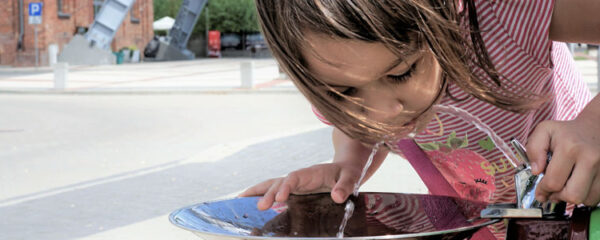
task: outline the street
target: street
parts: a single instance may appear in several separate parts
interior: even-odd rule
[[[0,158],[3,164],[0,176],[2,186],[0,194],[2,199],[25,195],[75,182],[82,182],[148,167],[184,160],[214,145],[235,142],[313,126],[322,127],[314,118],[306,102],[299,94],[265,95],[240,94],[231,96],[222,95],[1,95],[0,115],[4,116],[0,121]]]
[[[331,151],[327,129],[314,118],[305,100],[298,94],[268,95],[240,94],[232,96],[220,95],[0,95],[1,132],[0,139],[0,215],[4,216],[0,223],[0,239],[68,239],[87,235],[164,214],[183,206],[212,199],[241,190],[254,182],[281,175],[292,169],[331,159]],[[288,136],[277,141],[268,140]],[[202,153],[212,148],[212,153]]]

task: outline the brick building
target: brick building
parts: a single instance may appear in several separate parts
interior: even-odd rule
[[[57,44],[60,51],[70,40],[77,31],[85,31],[93,21],[102,4],[103,0],[0,0],[0,65],[25,66],[33,66],[35,62],[34,25],[30,25],[28,21],[28,6],[30,2],[43,2],[42,24],[37,25],[38,37],[39,60],[41,66],[48,65],[48,56],[47,49],[50,44]],[[153,36],[153,5],[152,0],[137,0],[123,21],[112,42],[111,47],[114,52],[125,47],[143,49]],[[20,2],[23,3],[20,9]]]

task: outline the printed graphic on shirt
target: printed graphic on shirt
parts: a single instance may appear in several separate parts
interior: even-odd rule
[[[461,197],[466,199],[484,202],[489,202],[495,191],[495,176],[488,171],[483,171],[484,166],[489,166],[488,161],[477,153],[466,148],[469,142],[467,134],[462,137],[457,137],[454,131],[448,137],[445,142],[432,142],[418,144],[426,153],[432,162]]]
[[[457,193],[460,197],[474,201],[493,202],[514,202],[515,198],[513,177],[515,170],[511,163],[497,148],[489,136],[469,123],[445,113],[437,113],[436,120],[429,124],[426,130],[415,139],[419,146],[428,156],[432,162]]]
[[[460,197],[474,201],[480,201],[492,203],[511,203],[516,201],[516,195],[514,187],[514,176],[516,170],[503,154],[499,151],[497,147],[487,134],[479,130],[471,123],[449,114],[439,113],[435,115],[435,121],[430,122],[425,131],[418,135],[415,140],[428,156],[434,165],[451,185]],[[488,227],[497,239],[505,239],[506,226],[503,222]],[[502,139],[511,139],[507,136],[515,136],[522,139],[522,135],[506,135],[500,132]]]

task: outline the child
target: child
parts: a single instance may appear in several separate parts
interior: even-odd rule
[[[526,143],[534,174],[546,173],[535,194],[539,201],[556,200],[592,206],[600,203],[600,120],[600,97],[592,99],[574,66],[572,58],[565,44],[552,41],[600,42],[600,18],[592,18],[600,9],[600,3],[592,0],[497,1],[493,0],[396,0],[378,1],[356,0],[343,1],[325,0],[256,0],[257,6],[264,34],[274,55],[299,89],[311,103],[320,119],[334,126],[333,137],[335,152],[333,162],[294,171],[285,177],[268,180],[246,190],[241,196],[265,195],[257,206],[262,209],[270,207],[274,201],[285,201],[291,192],[297,194],[330,190],[333,201],[341,203],[351,194],[374,143],[386,139],[387,149],[378,152],[367,174],[366,180],[377,169],[390,150],[404,155],[415,168],[432,193],[450,195],[484,202],[514,202],[515,197],[513,176],[516,170],[485,135],[455,116],[431,111],[434,104],[452,105],[466,110],[486,123],[507,143],[512,136]],[[425,154],[425,160],[408,153],[414,146],[398,140],[411,132],[417,133],[414,140]],[[492,230],[498,239],[504,238],[502,226]],[[553,152],[552,163],[546,164],[547,151]]]

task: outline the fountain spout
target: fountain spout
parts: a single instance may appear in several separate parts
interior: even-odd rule
[[[544,174],[536,175],[532,175],[530,162],[526,154],[525,148],[523,146],[516,138],[512,138],[510,142],[515,149],[518,155],[522,161],[522,165],[518,167],[518,171],[515,176],[515,185],[517,196],[517,208],[523,208],[527,209],[532,208],[541,208],[543,216],[555,216],[564,215],[566,205],[564,202],[558,203],[552,203],[548,202],[544,203],[538,202],[535,198],[535,191]],[[549,151],[547,159],[548,163],[550,160],[552,155]]]

